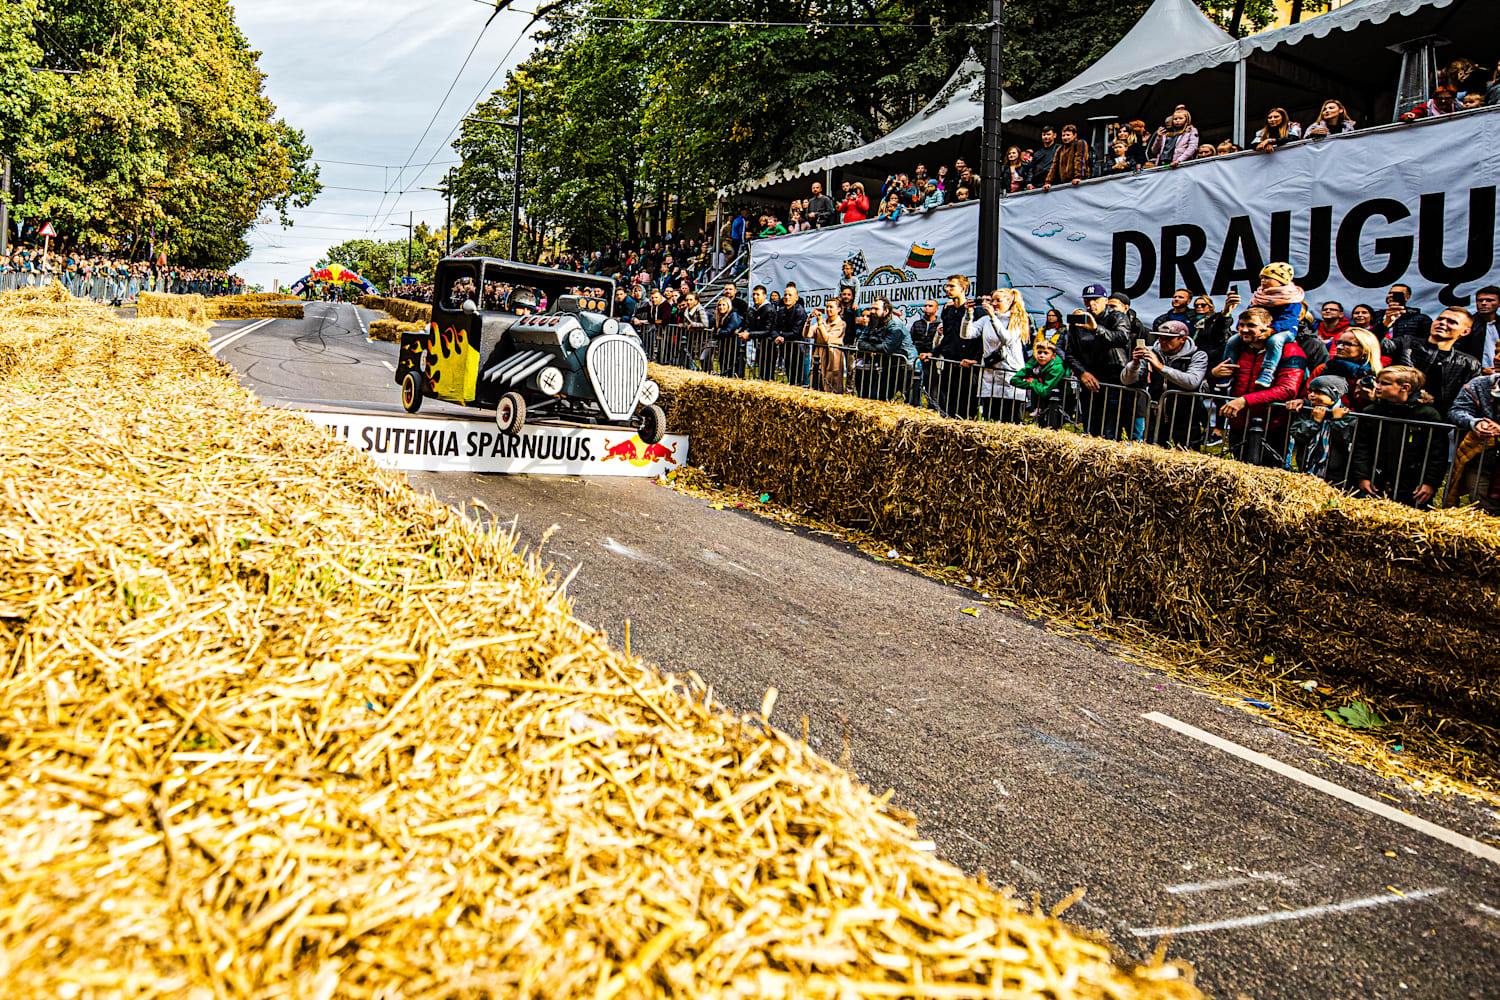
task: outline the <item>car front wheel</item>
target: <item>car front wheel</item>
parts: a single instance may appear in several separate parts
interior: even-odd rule
[[[508,392],[501,397],[496,408],[496,423],[498,428],[502,433],[511,434],[519,434],[525,425],[526,417],[526,405],[524,400],[518,393]]]
[[[666,420],[664,411],[660,406],[652,404],[641,408],[639,418],[639,436],[647,445],[659,443],[662,439],[666,430]]]
[[[423,401],[424,389],[422,376],[415,371],[408,371],[403,378],[401,384],[403,408],[410,413],[417,413],[420,409]]]

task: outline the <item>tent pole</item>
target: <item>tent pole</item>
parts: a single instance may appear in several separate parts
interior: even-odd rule
[[[1246,53],[1242,50],[1239,58],[1235,64],[1234,79],[1233,143],[1242,149],[1246,146],[1247,75]]]
[[[1003,161],[1002,154],[1003,23],[1004,17],[1004,0],[990,0],[990,24],[985,82],[982,142],[977,282],[979,294],[987,294],[996,288],[999,274],[999,240]]]

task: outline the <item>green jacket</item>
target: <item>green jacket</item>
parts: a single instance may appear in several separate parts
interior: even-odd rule
[[[1027,362],[1020,372],[1012,377],[1011,384],[1018,387],[1030,389],[1035,395],[1037,405],[1047,402],[1058,389],[1066,376],[1066,367],[1060,356],[1054,355],[1053,359],[1044,366],[1039,366],[1034,359]]]
[[[788,231],[785,226],[779,223],[767,227],[759,233],[759,237],[763,238],[782,235],[786,235]]]

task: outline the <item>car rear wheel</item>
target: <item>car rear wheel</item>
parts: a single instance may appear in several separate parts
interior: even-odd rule
[[[515,435],[519,433],[525,425],[526,417],[526,405],[524,400],[518,393],[508,392],[501,397],[496,408],[496,423],[499,430],[503,433]]]
[[[643,442],[649,445],[659,443],[665,434],[666,426],[666,420],[664,411],[660,406],[652,404],[642,407],[640,411],[638,433]]]
[[[423,377],[414,371],[408,371],[403,378],[401,384],[403,408],[410,413],[417,413],[421,407],[425,388]]]

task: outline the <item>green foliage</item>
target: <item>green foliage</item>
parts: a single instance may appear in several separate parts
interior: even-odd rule
[[[226,268],[249,253],[243,237],[264,210],[274,210],[287,225],[289,208],[309,205],[320,189],[305,136],[275,117],[275,108],[263,93],[258,58],[234,23],[228,0],[165,0],[149,5],[113,0],[24,0],[5,6],[0,31],[14,35],[12,24],[29,18],[47,58],[81,69],[76,75],[35,74],[24,125],[13,127],[4,117],[12,101],[0,96],[0,146],[15,159],[17,210],[28,218],[50,220],[68,244],[140,250],[153,233],[175,264]],[[10,80],[10,56],[0,56],[0,81]]]
[[[781,163],[795,163],[866,141],[891,129],[923,106],[969,50],[984,51],[985,30],[990,5],[980,0],[941,0],[919,7],[910,0],[699,0],[562,0],[552,5],[532,55],[466,123],[455,147],[465,160],[455,182],[455,207],[464,240],[488,231],[499,237],[498,251],[507,253],[513,149],[512,131],[477,119],[514,120],[518,87],[524,86],[527,130],[521,199],[534,231],[516,255],[536,255],[543,233],[583,247],[638,234],[638,205],[683,216],[711,202],[713,190]],[[1081,5],[1074,0],[1008,0],[1006,27],[1006,83],[1020,100],[1039,95],[1065,82],[1111,48],[1150,6],[1150,0]],[[1241,32],[1263,28],[1274,14],[1273,0],[1246,0]],[[726,27],[596,20],[602,17],[759,22]],[[1227,27],[1236,0],[1196,0],[1206,12]],[[763,22],[826,25],[875,22],[884,27],[772,27]],[[1326,0],[1304,0],[1308,12],[1326,7]]]

